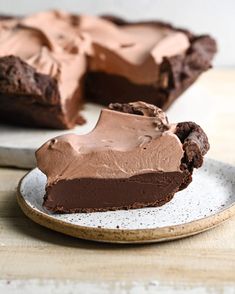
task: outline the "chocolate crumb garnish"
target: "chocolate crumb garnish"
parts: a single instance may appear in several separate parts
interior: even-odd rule
[[[138,115],[152,117],[156,117],[156,119],[153,123],[156,128],[156,130],[163,132],[168,130],[169,128],[169,124],[167,116],[165,115],[161,109],[153,105],[150,105],[140,101],[141,102],[127,103],[122,103],[124,104],[118,103],[111,103],[108,108],[112,110],[118,111],[120,112]]]
[[[134,43],[128,43],[124,44],[120,44],[120,47],[123,48],[129,48],[134,46],[136,44]]]
[[[144,115],[142,111],[138,109],[137,109],[131,105],[130,104],[122,103],[124,104],[118,103],[110,103],[108,107],[109,109],[125,113],[140,115]]]

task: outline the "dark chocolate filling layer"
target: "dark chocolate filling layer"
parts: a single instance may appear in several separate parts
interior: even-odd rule
[[[109,179],[89,178],[85,178],[69,180],[60,180],[57,183],[46,188],[46,194],[44,198],[44,207],[54,212],[86,212],[101,211],[121,209],[139,208],[149,206],[160,206],[171,200],[173,196],[178,190],[180,186],[184,183],[186,176],[185,172],[157,172],[153,173],[140,174],[127,178]]]
[[[147,103],[156,105],[159,107],[164,109],[164,105],[166,101],[167,97],[166,93],[165,93],[153,85],[141,85],[131,82],[127,78],[119,76],[120,75],[107,74],[103,72],[90,72],[86,75],[85,84],[85,95],[87,99],[96,103],[104,105],[108,105],[110,102],[117,101],[120,103],[128,103],[131,101],[135,101],[139,99]]]

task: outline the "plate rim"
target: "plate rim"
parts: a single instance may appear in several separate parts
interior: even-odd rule
[[[235,215],[235,202],[229,206],[216,213],[209,216],[181,224],[155,228],[135,229],[121,229],[117,228],[115,229],[99,227],[91,227],[65,222],[63,220],[59,220],[30,206],[21,193],[21,186],[24,179],[37,168],[34,168],[25,174],[18,183],[17,190],[17,202],[25,215],[38,224],[52,230],[74,237],[87,240],[109,243],[125,243],[129,244],[134,243],[150,243],[168,241],[182,238],[200,233],[215,227],[224,222],[234,215]],[[224,164],[234,167],[234,166],[228,163],[216,160],[211,158],[206,158],[215,163]]]

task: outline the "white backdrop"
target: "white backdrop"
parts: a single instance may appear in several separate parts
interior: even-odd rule
[[[197,33],[209,33],[215,37],[218,42],[219,48],[215,63],[218,66],[235,66],[235,0],[0,0],[0,12],[20,15],[45,9],[58,8],[63,9],[77,13],[98,14],[105,13],[111,13],[119,15],[132,20],[139,19],[160,19],[171,22],[176,25],[182,26],[190,29]]]

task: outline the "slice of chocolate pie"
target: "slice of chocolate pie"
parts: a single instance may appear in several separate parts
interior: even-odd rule
[[[159,206],[171,200],[176,192],[187,187],[191,181],[194,168],[199,168],[203,162],[203,157],[209,149],[209,145],[207,137],[203,130],[193,122],[186,122],[175,124],[169,124],[166,115],[160,108],[143,102],[135,102],[126,104],[113,103],[108,108],[102,110],[99,120],[93,131],[85,135],[68,134],[52,139],[43,145],[36,153],[38,167],[47,177],[46,194],[44,198],[44,207],[53,212],[71,213],[78,212],[88,212],[137,208],[152,206]]]

